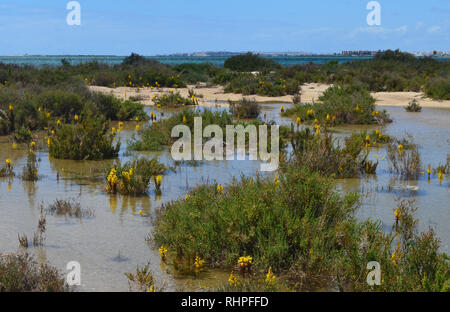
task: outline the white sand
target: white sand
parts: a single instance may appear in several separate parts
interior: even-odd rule
[[[199,105],[206,106],[215,105],[215,101],[226,101],[230,100],[235,101],[244,97],[250,99],[254,99],[259,102],[269,102],[292,103],[292,95],[275,97],[261,96],[257,95],[243,96],[242,94],[224,93],[224,89],[222,86],[206,87],[192,85],[187,88],[177,88],[183,98],[188,96],[188,88],[193,90],[198,95],[204,96],[199,99]],[[423,107],[450,108],[450,100],[443,101],[435,100],[425,97],[423,93],[419,92],[373,92],[372,96],[377,100],[376,104],[380,106],[407,106],[409,102],[415,99]],[[140,97],[139,101],[146,105],[154,105],[151,97],[155,94],[160,94],[175,89],[171,88],[152,89],[148,88],[141,89],[138,93],[137,88],[120,87],[116,88],[112,88],[96,86],[90,86],[90,90],[108,94],[112,94],[118,98],[127,99],[131,97]],[[302,102],[308,102],[317,101],[319,96],[331,85],[314,83],[301,85],[301,98]],[[219,106],[227,106],[227,103],[218,103]]]

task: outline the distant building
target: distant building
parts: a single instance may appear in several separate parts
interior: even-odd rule
[[[348,51],[342,51],[341,54],[343,56],[373,56],[382,51],[374,51],[362,50],[354,51],[350,50]]]

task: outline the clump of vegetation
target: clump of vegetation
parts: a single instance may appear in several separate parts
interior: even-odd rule
[[[282,68],[280,64],[270,59],[259,56],[259,55],[248,52],[249,53],[233,56],[227,59],[224,64],[224,68],[230,69],[236,71],[241,71],[245,72],[252,71],[264,71],[278,69]]]
[[[170,92],[170,90],[168,94],[166,94],[154,95],[153,100],[154,103],[159,107],[179,107],[193,105],[198,105],[198,98],[194,95],[193,95],[189,98],[185,98],[181,96],[179,92]]]
[[[46,216],[44,212],[43,206],[41,203],[40,208],[40,217],[38,221],[37,230],[34,234],[32,243],[34,247],[42,246],[45,239],[45,234],[47,221],[46,220]],[[25,249],[29,247],[28,238],[26,235],[22,235],[18,234],[19,246]]]
[[[408,149],[402,144],[393,143],[393,144],[388,145],[388,154],[391,172],[399,174],[406,179],[416,178],[419,176],[422,165],[419,150],[417,145],[413,143],[408,144]]]
[[[63,216],[66,218],[70,217],[71,218],[76,218],[80,219],[88,217],[95,217],[95,211],[89,208],[83,208],[79,202],[74,199],[70,199],[66,200],[62,199],[56,199],[53,203],[48,206],[45,211],[50,215]]]
[[[38,171],[36,155],[36,151],[35,149],[36,143],[33,141],[30,146],[27,156],[27,162],[25,166],[23,168],[22,179],[26,181],[37,181],[39,177],[38,176]]]
[[[405,108],[406,111],[409,112],[421,112],[422,108],[420,104],[419,105],[415,99],[413,101],[409,102],[409,103]]]
[[[298,94],[300,90],[300,85],[296,80],[290,79],[284,79],[275,73],[259,74],[255,75],[248,73],[239,73],[239,74],[232,76],[224,82],[225,86],[225,92],[240,93],[244,95],[251,95],[255,94],[263,96],[282,96],[291,94],[292,95]]]
[[[417,234],[411,203],[401,202],[395,212],[395,227],[391,233],[384,233],[380,222],[358,221],[353,216],[358,206],[359,198],[357,194],[350,193],[340,196],[331,180],[318,174],[297,166],[286,166],[280,176],[272,180],[258,177],[254,179],[242,177],[240,181],[234,180],[229,186],[213,185],[203,185],[190,192],[186,198],[163,206],[157,213],[153,235],[157,244],[164,244],[174,255],[175,262],[181,259],[192,259],[198,255],[210,265],[230,268],[235,272],[234,266],[238,262],[240,266],[251,260],[252,272],[263,272],[273,282],[268,269],[279,274],[288,273],[288,286],[293,290],[324,289],[383,291],[442,291],[449,290],[450,269],[447,255],[439,253],[439,242],[432,231]],[[369,261],[378,261],[383,269],[383,280],[380,286],[368,286],[366,280],[366,266]],[[247,272],[243,276],[246,281],[232,273],[227,289],[238,289],[239,285],[252,284],[253,275]]]
[[[359,134],[353,135],[346,139],[343,148],[338,144],[331,134],[327,132],[320,133],[320,128],[316,128],[315,134],[308,128],[304,129],[296,132],[291,131],[291,144],[293,152],[290,162],[298,166],[305,166],[314,172],[318,172],[324,175],[339,178],[353,177],[358,176],[362,173],[372,174],[375,173],[378,163],[373,163],[368,160],[368,150],[364,150],[365,141],[364,137]]]
[[[143,158],[142,158],[125,163],[124,165],[119,164],[107,169],[105,173],[106,189],[107,192],[112,194],[133,195],[143,195],[147,193],[150,185],[151,179],[155,178],[155,187],[159,190],[162,180],[161,175],[165,174],[169,169],[155,158],[150,160]]]
[[[450,100],[450,78],[448,74],[445,77],[435,77],[431,79],[428,80],[426,84],[425,91],[426,96],[427,96],[434,99],[443,100]],[[447,72],[448,73],[448,69]]]
[[[194,126],[194,117],[202,117],[202,130],[207,126],[213,124],[218,125],[225,130],[226,125],[231,125],[233,124],[231,115],[224,111],[218,112],[213,112],[209,110],[205,110],[201,112],[196,112],[192,110],[185,109],[185,110],[173,115],[167,119],[161,120],[155,123],[149,124],[138,132],[137,135],[133,135],[131,139],[128,143],[129,149],[138,151],[149,150],[160,150],[165,146],[167,146],[174,142],[178,138],[172,138],[171,135],[172,128],[180,124],[186,124],[193,132]]]
[[[11,159],[9,158],[8,157],[5,161],[6,165],[4,167],[0,168],[0,177],[12,177],[15,175],[14,172],[13,163]]]
[[[56,269],[48,264],[41,264],[36,261],[33,256],[26,254],[12,254],[8,255],[0,255],[0,292],[66,292],[71,290],[65,283],[65,276]]]
[[[375,100],[368,91],[362,88],[348,86],[344,87],[336,86],[332,86],[326,90],[320,98],[318,103],[310,104],[297,105],[293,108],[287,110],[282,114],[285,116],[295,116],[300,117],[302,121],[310,121],[317,120],[322,124],[332,125],[347,124],[382,124],[391,121],[386,111],[382,111],[376,110]]]
[[[261,109],[259,104],[256,100],[252,99],[250,99],[242,98],[241,100],[237,101],[229,101],[230,109],[230,111],[234,117],[239,118],[247,119],[256,118],[259,116]]]
[[[81,117],[76,114],[75,121],[71,124],[65,124],[56,127],[54,134],[48,138],[48,143],[50,156],[60,159],[83,160],[99,160],[117,157],[120,147],[120,141],[114,143],[116,133],[112,132],[108,122],[105,122],[101,116],[96,117],[88,115]]]
[[[142,269],[138,265],[135,273],[125,273],[126,278],[127,276],[130,291],[147,292],[159,292],[163,290],[163,288],[159,288],[155,286],[155,280],[153,274],[150,269],[150,263],[147,263]]]

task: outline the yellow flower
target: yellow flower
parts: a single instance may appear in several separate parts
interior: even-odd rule
[[[431,173],[431,168],[429,164],[427,170],[428,175],[432,174]]]
[[[59,120],[57,120],[57,125],[60,126],[61,125],[61,121]]]
[[[149,292],[156,292],[155,287],[154,289],[154,285],[152,285],[149,290],[146,291]]]
[[[217,191],[222,194],[224,191],[224,189],[222,185],[220,184],[218,184],[217,187]]]
[[[404,148],[404,147],[401,143],[400,145],[399,143],[398,148],[399,153],[402,153]]]
[[[12,146],[13,149],[17,149],[17,144],[15,143],[13,143]]]
[[[114,127],[112,127],[112,133],[115,133],[116,132],[116,128]]]
[[[239,282],[233,272],[232,271],[229,277],[228,282],[231,287],[237,287],[239,284]]]
[[[203,260],[198,256],[196,256],[194,264],[196,269],[196,270],[200,270],[202,269],[204,264],[204,260]]]
[[[301,118],[299,117],[297,117],[296,122],[297,125],[300,125],[301,123]]]
[[[9,158],[5,160],[6,163],[8,167],[10,167],[12,163],[11,158],[10,160]]]
[[[162,176],[158,175],[156,178],[156,183],[159,187],[161,184],[163,179]]]
[[[161,260],[164,261],[166,260],[166,256],[167,250],[164,246],[165,245],[161,245],[160,249],[159,247],[159,251],[161,258]]]
[[[140,217],[141,216],[143,215],[143,211],[141,210],[140,209],[138,213]]]
[[[12,111],[13,111],[14,108],[13,105],[9,105],[9,110]]]
[[[326,116],[326,120],[329,121],[330,121],[330,116],[328,113]]]
[[[280,108],[281,112],[284,112],[285,111],[284,106],[280,106],[282,107]]]
[[[274,178],[274,182],[276,186],[278,186],[280,182],[279,178],[276,176]]]
[[[443,178],[444,175],[441,170],[439,170],[438,175],[438,180],[441,182]]]
[[[185,200],[188,200],[190,196],[189,193],[186,193],[185,198]]]
[[[186,123],[187,121],[186,116],[183,116],[183,123]]]
[[[378,136],[380,134],[380,130],[378,129],[376,129],[376,135]]]
[[[136,131],[139,131],[140,130],[140,126],[138,123],[136,126]]]
[[[267,285],[272,286],[275,284],[276,277],[275,276],[272,271],[271,267],[269,267],[269,269],[266,275],[265,281]]]
[[[394,212],[394,214],[397,220],[400,216],[400,210],[397,208]]]
[[[358,106],[357,104],[355,111],[356,109],[356,112],[360,112],[359,104]]]
[[[36,144],[33,140],[30,145],[32,148],[35,148]]]
[[[75,122],[76,121],[79,121],[79,116],[76,114],[74,117]]]
[[[241,267],[247,267],[251,265],[252,263],[252,258],[251,256],[247,256],[245,257],[241,257],[238,259],[238,263],[240,266]]]
[[[51,138],[48,138],[47,142],[49,147],[50,145],[51,147]]]
[[[139,119],[138,116],[137,118],[136,116],[135,121],[137,121],[138,123]]]

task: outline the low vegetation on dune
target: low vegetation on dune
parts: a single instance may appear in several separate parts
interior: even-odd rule
[[[282,115],[289,116],[299,117],[301,121],[310,122],[316,120],[323,124],[331,125],[348,124],[383,124],[387,122],[392,122],[385,110],[381,111],[377,110],[375,104],[375,100],[368,91],[362,88],[349,86],[345,87],[336,86],[332,86],[325,91],[323,95],[319,98],[319,102],[311,104],[301,104],[297,105],[293,108],[286,110]]]
[[[249,53],[233,56],[227,59],[224,64],[224,68],[236,71],[244,72],[259,71],[266,71],[279,69],[282,67],[278,63],[270,59],[259,56],[259,55],[248,52]]]

